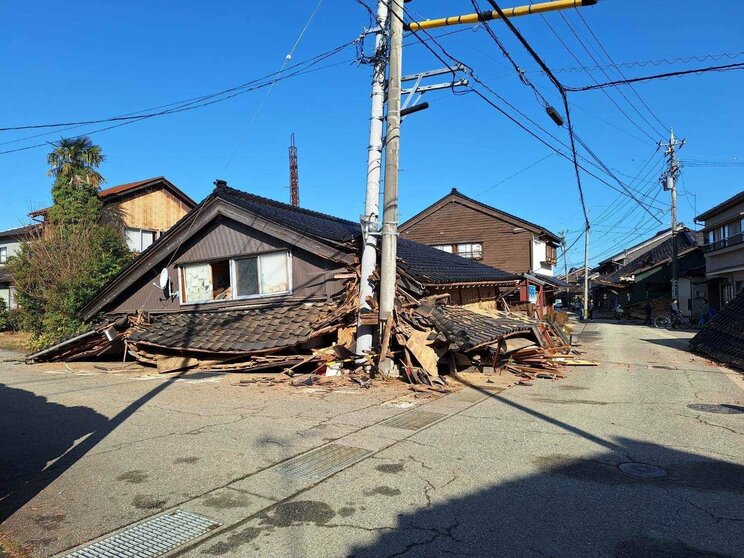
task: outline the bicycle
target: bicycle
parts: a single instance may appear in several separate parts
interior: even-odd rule
[[[667,316],[657,316],[654,321],[655,328],[666,328],[668,329],[678,327],[681,329],[689,329],[691,325],[690,317],[681,313],[677,313],[673,319]]]

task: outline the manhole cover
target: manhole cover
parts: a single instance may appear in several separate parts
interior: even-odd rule
[[[666,471],[662,468],[654,465],[637,462],[624,462],[618,466],[620,470],[627,474],[634,476],[648,478],[654,478],[663,477],[667,475]]]
[[[729,404],[709,404],[697,403],[695,404],[689,404],[688,407],[693,410],[704,412],[720,414],[740,414],[744,413],[744,406]]]
[[[104,558],[108,557],[127,558],[154,558],[160,556],[181,545],[205,534],[217,528],[221,525],[206,517],[179,509],[131,527],[68,554],[63,558]]]

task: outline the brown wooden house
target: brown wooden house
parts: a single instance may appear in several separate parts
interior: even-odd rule
[[[453,188],[451,192],[398,227],[401,237],[423,243],[444,251],[525,277],[517,300],[522,303],[534,302],[541,317],[544,310],[551,306],[556,289],[566,287],[563,282],[552,277],[557,260],[557,248],[561,241],[560,237],[543,227],[468,197]]]

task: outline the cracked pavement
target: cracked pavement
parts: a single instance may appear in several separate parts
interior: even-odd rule
[[[706,556],[723,557],[744,556],[744,414],[711,414],[687,408],[692,403],[744,405],[744,393],[730,372],[680,349],[691,334],[609,323],[590,323],[581,344],[588,357],[603,363],[598,367],[569,367],[566,379],[485,394],[480,401],[462,402],[449,397],[416,399],[420,409],[447,414],[446,418],[413,432],[386,428],[380,422],[409,409],[383,402],[401,399],[405,392],[389,388],[327,392],[259,386],[239,387],[235,376],[171,383],[83,454],[58,475],[0,527],[0,532],[44,557],[176,506],[218,520],[224,527],[170,554],[191,557],[298,556],[417,557],[446,556]],[[164,379],[100,373],[84,376],[71,373],[44,374],[43,368],[1,364],[0,383],[44,397],[66,408],[88,408],[106,422]],[[324,479],[308,482],[280,477],[271,466],[330,441],[368,449],[371,455]],[[668,474],[657,478],[632,477],[617,467],[627,461],[661,466]]]

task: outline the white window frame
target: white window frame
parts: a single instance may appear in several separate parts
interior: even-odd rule
[[[455,244],[455,254],[466,259],[477,260],[483,259],[483,243],[474,241],[475,242],[463,242]],[[469,246],[470,248],[468,252],[471,256],[460,255],[460,246]],[[477,257],[473,256],[474,253],[473,246],[478,245],[480,248],[480,255]]]
[[[230,279],[232,300],[241,300],[291,295],[293,290],[292,269],[292,255],[291,250],[280,250],[278,251],[266,252],[259,254],[230,258]],[[279,292],[265,294],[261,292],[251,295],[246,295],[238,296],[237,291],[237,285],[235,282],[236,272],[235,268],[237,260],[253,258],[257,258],[257,270],[259,291],[262,291],[261,272],[262,274],[261,260],[261,256],[278,253],[286,253],[287,276],[288,290]]]
[[[7,263],[8,255],[8,251],[7,247],[0,247],[0,264],[4,264]]]
[[[231,296],[227,298],[217,300],[213,299],[194,301],[184,301],[185,291],[183,268],[192,265],[207,265],[212,276],[212,262],[190,262],[179,265],[177,269],[178,273],[179,289],[179,305],[207,304],[224,302],[234,300],[247,300],[291,295],[293,292],[293,274],[292,251],[287,249],[248,255],[231,257],[213,261],[222,261],[226,260],[229,262],[230,286]],[[257,258],[257,269],[259,290],[262,290],[261,277],[261,256],[262,256],[280,253],[286,254],[286,259],[288,290],[280,292],[268,293],[269,294],[262,293],[238,296],[237,291],[236,278],[237,274],[235,268],[237,260],[253,258]]]
[[[149,245],[152,245],[158,238],[160,234],[160,231],[152,229],[146,229],[134,227],[125,227],[124,230],[125,239],[128,243],[128,238],[127,234],[129,231],[138,233],[138,249],[129,249],[133,252],[137,252],[140,253],[144,251],[143,244],[143,233],[153,233],[153,242]]]
[[[454,253],[453,246],[452,244],[439,244],[435,245],[432,245],[432,247],[443,252],[452,254]]]

